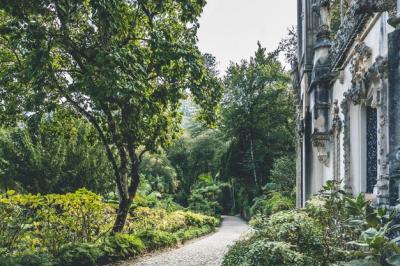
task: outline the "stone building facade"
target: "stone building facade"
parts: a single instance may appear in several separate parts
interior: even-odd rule
[[[293,66],[293,86],[298,94],[297,119],[298,131],[297,203],[299,207],[304,206],[306,200],[319,191],[327,180],[341,180],[345,191],[355,194],[364,193],[378,205],[393,205],[399,197],[400,177],[400,0],[298,0],[298,63]]]

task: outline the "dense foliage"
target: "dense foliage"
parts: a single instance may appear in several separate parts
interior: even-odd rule
[[[310,200],[304,210],[296,210],[282,211],[271,215],[255,216],[250,223],[256,231],[235,244],[226,255],[223,265],[343,265],[352,266],[359,265],[363,266],[372,265],[399,265],[400,260],[400,249],[397,243],[400,228],[395,220],[398,215],[398,207],[391,211],[372,208],[370,204],[362,194],[355,198],[347,195],[340,189],[340,183],[330,180],[324,187],[321,194]],[[281,255],[286,252],[287,257]]]
[[[249,210],[253,199],[261,194],[261,188],[271,181],[271,173],[275,160],[281,157],[290,155],[294,152],[293,117],[294,98],[288,86],[289,77],[282,67],[279,61],[274,57],[267,55],[265,49],[259,45],[258,49],[253,57],[248,61],[244,60],[239,64],[233,64],[229,67],[224,80],[225,86],[225,92],[222,105],[222,129],[230,144],[223,161],[223,165],[221,169],[221,178],[231,183],[235,203],[232,207],[236,213],[239,209],[244,216],[249,217]]]
[[[293,97],[289,87],[289,76],[277,59],[279,53],[291,54],[293,50],[282,42],[276,51],[268,54],[260,45],[253,58],[230,66],[223,80],[219,78],[215,58],[209,54],[201,54],[197,47],[198,18],[205,4],[204,0],[131,1],[127,0],[15,1],[4,0],[0,4],[0,187],[0,236],[0,265],[93,265],[132,256],[171,245],[211,232],[219,223],[218,215],[240,213],[244,217],[258,219],[293,207],[294,162],[293,158]],[[310,259],[280,240],[256,244],[247,254],[262,254],[266,264],[271,254],[281,254],[272,263],[306,263]]]
[[[59,111],[50,115],[39,117],[32,116],[28,122],[17,127],[0,129],[0,188],[6,189],[16,189],[32,193],[63,193],[72,192],[80,188],[86,188],[103,195],[113,190],[112,170],[102,145],[97,139],[95,130],[86,121],[73,116],[65,111]]]
[[[122,233],[110,235],[113,224],[113,218],[117,209],[117,205],[105,202],[101,197],[85,189],[80,189],[74,193],[60,194],[35,195],[29,194],[18,194],[11,190],[4,194],[0,195],[0,216],[5,218],[0,220],[0,265],[26,265],[23,261],[35,259],[28,265],[91,265],[116,259],[135,256],[143,252],[168,246],[211,232],[219,222],[216,218],[184,210],[181,206],[179,210],[171,210],[159,208],[137,207],[131,209],[127,221],[127,225]]]
[[[71,110],[91,123],[104,147],[113,171],[113,176],[119,196],[119,208],[113,230],[117,233],[123,229],[130,205],[136,193],[140,181],[139,166],[143,152],[154,151],[169,144],[179,130],[181,119],[179,109],[180,103],[189,89],[194,99],[202,108],[201,117],[208,122],[214,120],[216,107],[221,95],[220,81],[209,68],[213,65],[209,57],[203,57],[196,46],[198,25],[197,20],[205,4],[204,0],[132,1],[124,0],[102,1],[75,0],[70,1],[44,0],[40,1],[2,1],[0,5],[0,31],[2,35],[0,46],[0,120],[9,124],[15,124],[22,120],[30,113],[39,114],[50,112],[62,106]]]

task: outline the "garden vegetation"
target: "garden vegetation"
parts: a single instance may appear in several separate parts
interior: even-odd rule
[[[131,207],[124,231],[116,234],[110,234],[118,205],[114,203],[105,201],[102,197],[85,189],[80,189],[74,193],[41,195],[19,194],[12,190],[0,196],[0,216],[4,218],[0,219],[0,265],[6,266],[17,265],[95,265],[108,263],[115,260],[137,256],[142,253],[165,247],[176,245],[190,239],[212,232],[219,223],[219,219],[186,210],[175,204],[173,208],[147,207]],[[147,202],[153,201],[148,196]]]
[[[389,210],[385,208],[373,208],[361,193],[357,198],[351,197],[341,190],[340,182],[330,180],[324,187],[320,194],[308,201],[305,209],[294,209],[275,212],[257,213],[250,222],[255,231],[238,242],[231,248],[225,257],[223,266],[240,265],[246,266],[265,265],[334,265],[351,266],[400,265],[400,248],[398,244],[399,226],[397,220],[399,207]],[[285,205],[285,200],[280,201]]]

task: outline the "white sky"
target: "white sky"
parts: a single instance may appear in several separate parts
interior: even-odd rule
[[[260,41],[263,47],[270,51],[276,48],[280,40],[286,36],[287,28],[297,23],[297,1],[293,0],[208,0],[200,21],[200,28],[198,33],[200,50],[204,53],[210,53],[214,55],[219,63],[218,68],[223,75],[230,61],[238,62],[242,59],[247,59],[254,54],[257,47],[257,41]]]

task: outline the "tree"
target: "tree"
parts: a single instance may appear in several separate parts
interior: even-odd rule
[[[168,194],[172,194],[176,192],[179,183],[177,177],[176,170],[174,169],[166,156],[165,152],[161,152],[158,154],[147,154],[143,156],[142,162],[140,166],[140,172],[150,184],[153,190],[158,192]]]
[[[233,64],[229,67],[224,80],[225,88],[225,93],[222,105],[223,122],[222,129],[231,144],[224,159],[222,170],[222,175],[226,179],[234,179],[236,186],[239,190],[238,195],[248,195],[246,199],[241,199],[242,202],[250,202],[253,197],[259,194],[261,186],[266,184],[274,159],[294,151],[294,132],[293,128],[294,122],[294,107],[293,96],[289,86],[289,76],[275,56],[266,53],[259,43],[258,48],[254,56],[247,61],[243,60],[240,64]]]
[[[187,206],[188,202],[187,200],[198,180],[200,175],[204,175],[211,176],[215,181],[219,174],[222,154],[225,152],[226,146],[222,138],[222,133],[216,129],[204,129],[202,133],[195,137],[185,134],[167,150],[167,154],[172,166],[176,169],[179,186],[178,192],[175,196],[176,200],[182,205]]]
[[[51,111],[61,105],[74,110],[92,124],[105,148],[108,159],[112,166],[119,197],[119,205],[113,231],[118,232],[123,229],[130,205],[134,198],[140,181],[139,167],[142,156],[146,151],[154,151],[169,144],[178,132],[181,118],[179,111],[180,102],[189,89],[196,103],[202,107],[202,117],[209,122],[213,120],[216,106],[221,96],[221,87],[218,80],[207,67],[206,61],[196,47],[197,20],[205,4],[205,0],[71,0],[67,1],[53,0],[23,1],[4,0],[0,4],[0,99],[0,116],[9,123],[22,119],[28,113],[38,113]]]
[[[84,120],[70,115],[66,112],[59,111],[39,118],[31,116],[29,120],[39,120],[39,121],[22,124],[14,128],[8,128],[0,130],[0,179],[4,190],[20,188],[24,192],[45,194],[50,193],[63,193],[74,192],[78,189],[83,187],[100,194],[105,195],[114,190],[111,165],[108,161],[103,147],[96,137],[96,133],[89,123]]]

